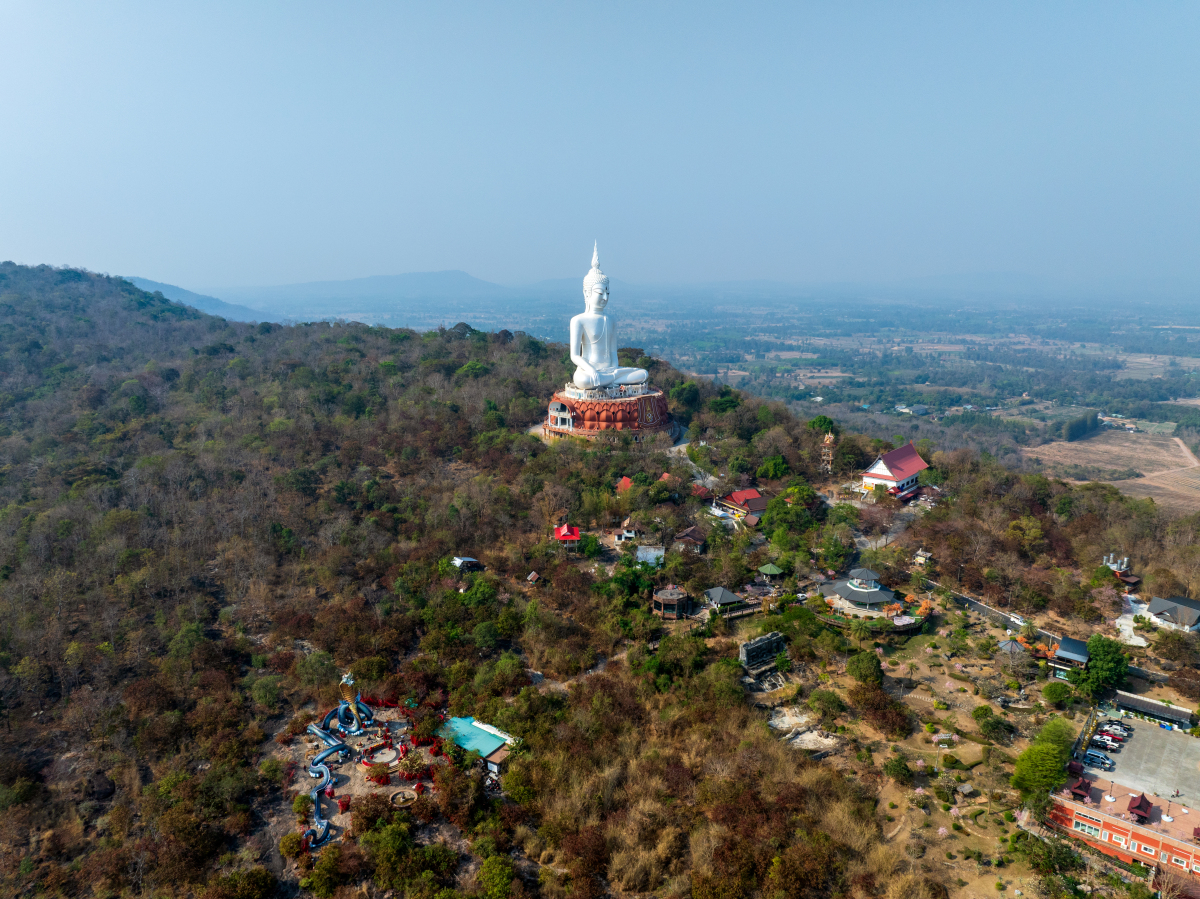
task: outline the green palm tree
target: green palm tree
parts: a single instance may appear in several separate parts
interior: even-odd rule
[[[849,630],[850,636],[858,642],[860,651],[862,648],[862,643],[871,636],[871,628],[864,619],[855,619],[850,625]]]
[[[918,669],[918,665],[914,661],[909,661],[906,666],[911,679],[913,677]]]

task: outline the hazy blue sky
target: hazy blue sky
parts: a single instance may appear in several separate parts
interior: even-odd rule
[[[144,276],[200,289],[457,268],[504,284],[583,274],[598,237],[605,271],[626,281],[781,280],[879,280],[974,272],[1020,272],[1071,283],[1200,285],[1200,5],[1184,3],[572,4],[89,3],[7,2],[0,6],[3,131],[0,137],[0,258]]]

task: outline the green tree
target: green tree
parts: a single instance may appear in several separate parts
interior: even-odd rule
[[[309,497],[316,497],[321,484],[320,475],[314,470],[310,468],[299,468],[277,478],[277,482],[283,487]]]
[[[680,408],[690,411],[696,410],[700,403],[700,390],[696,380],[688,380],[670,390],[670,397]]]
[[[236,871],[215,878],[209,882],[202,895],[204,899],[270,899],[277,894],[278,883],[274,875],[264,867],[255,867],[247,870]]]
[[[328,652],[320,651],[308,654],[296,664],[296,675],[302,683],[309,686],[318,686],[326,684],[337,679],[337,670],[332,657]]]
[[[905,759],[897,755],[888,759],[883,766],[883,770],[884,774],[896,781],[898,784],[905,785],[911,784],[913,780],[913,773]]]
[[[850,555],[850,548],[830,528],[826,530],[816,551],[827,568],[834,571],[838,571],[844,567]]]
[[[324,847],[311,872],[300,881],[301,886],[310,890],[321,899],[331,899],[338,886],[343,882],[343,875],[341,869],[342,847],[336,843]]]
[[[377,826],[362,836],[360,842],[367,851],[375,869],[375,878],[378,884],[385,889],[402,889],[408,869],[407,861],[409,854],[414,845],[407,825],[400,823],[390,823],[382,826]]]
[[[1050,703],[1060,708],[1066,700],[1070,698],[1072,691],[1071,687],[1060,681],[1052,681],[1044,686],[1042,690],[1043,697]]]
[[[1044,547],[1044,534],[1039,520],[1031,516],[1024,516],[1011,522],[1008,528],[1008,536],[1017,542],[1029,556],[1034,556]]]
[[[740,405],[741,401],[740,395],[732,390],[728,385],[723,385],[718,395],[709,400],[708,406],[711,412],[718,415],[724,414],[732,411]]]
[[[860,652],[850,658],[847,664],[847,671],[853,678],[861,683],[881,684],[883,677],[882,667],[878,656],[873,652]]]
[[[1019,790],[1024,798],[1034,795],[1046,795],[1059,787],[1066,779],[1065,767],[1066,757],[1053,745],[1035,743],[1020,754],[1014,766],[1014,773],[1011,780],[1012,786]]]
[[[816,499],[816,494],[809,486],[791,488],[783,495],[774,497],[769,501],[761,522],[764,533],[772,533],[783,527],[793,533],[799,534],[811,528],[815,522],[809,507]]]
[[[511,892],[511,885],[514,878],[514,871],[511,861],[503,855],[494,855],[484,860],[479,872],[478,879],[487,899],[509,899]]]
[[[858,642],[860,650],[863,642],[871,637],[871,629],[869,624],[863,619],[854,619],[849,626],[849,633],[852,638]],[[876,663],[878,666],[878,661],[876,658]]]
[[[980,722],[981,733],[986,739],[998,742],[1007,742],[1015,730],[1015,726],[1000,716],[993,715],[986,718]]]
[[[478,648],[484,652],[489,652],[494,649],[499,638],[499,632],[496,624],[491,621],[484,621],[476,625],[472,632],[472,638]]]
[[[299,856],[302,850],[303,841],[299,833],[291,832],[286,834],[280,839],[279,846],[280,853],[284,858],[293,859]]]
[[[831,611],[824,597],[820,594],[814,594],[805,599],[805,607],[816,614],[827,615]]]
[[[823,721],[830,722],[847,709],[846,705],[836,692],[826,689],[815,689],[808,698],[808,705],[811,710],[822,716]]]
[[[490,367],[482,363],[475,360],[471,360],[459,368],[455,373],[456,377],[475,379],[483,376],[489,373]]]
[[[1128,660],[1119,642],[1099,634],[1094,634],[1088,641],[1087,645],[1089,658],[1086,667],[1069,672],[1068,679],[1078,691],[1090,700],[1094,700],[1107,689],[1118,689],[1124,685],[1128,672]]]
[[[790,470],[788,464],[782,455],[775,455],[764,459],[762,463],[758,468],[755,475],[759,478],[770,480],[779,480],[787,476]]]
[[[818,415],[809,421],[807,425],[809,429],[821,434],[830,433],[838,434],[839,430],[836,424],[832,419],[825,415]]]
[[[1053,718],[1044,725],[1031,746],[1018,756],[1011,781],[1012,786],[1020,791],[1023,799],[1045,797],[1060,786],[1066,779],[1065,767],[1075,738],[1075,733],[1071,725],[1061,718]]]
[[[257,679],[251,690],[251,695],[255,703],[267,709],[273,710],[278,702],[279,694],[278,683],[282,679],[278,676],[268,676]]]
[[[602,552],[603,548],[599,538],[592,534],[583,534],[578,545],[580,554],[589,559],[596,559]]]

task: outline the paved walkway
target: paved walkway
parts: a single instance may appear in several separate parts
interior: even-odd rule
[[[1131,611],[1120,616],[1115,620],[1115,624],[1121,634],[1121,642],[1127,645],[1138,647],[1144,647],[1149,645],[1148,641],[1134,630],[1134,615],[1145,615],[1149,605],[1131,601]]]
[[[916,516],[916,510],[907,507],[897,513],[888,531],[884,534],[873,538],[862,535],[856,535],[855,540],[858,550],[868,550],[877,549],[889,545],[906,530]]]

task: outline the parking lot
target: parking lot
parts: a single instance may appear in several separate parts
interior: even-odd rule
[[[1123,719],[1135,728],[1133,736],[1124,743],[1120,751],[1098,750],[1111,757],[1116,767],[1111,773],[1089,768],[1089,773],[1100,785],[1111,779],[1130,789],[1169,798],[1176,788],[1181,792],[1177,801],[1200,811],[1200,740],[1184,733],[1163,729],[1153,722],[1134,719]]]

